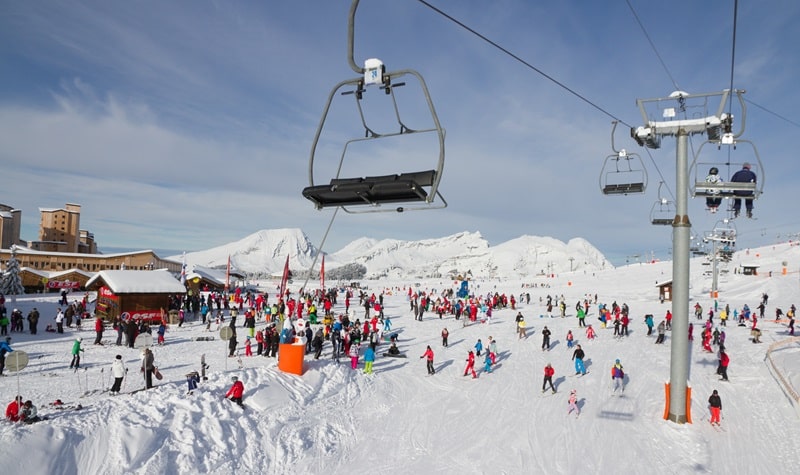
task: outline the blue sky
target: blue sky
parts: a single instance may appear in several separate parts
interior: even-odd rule
[[[350,0],[286,1],[3,2],[0,6],[0,157],[3,181],[0,202],[23,210],[23,238],[36,239],[39,207],[59,207],[68,201],[83,205],[82,227],[95,233],[99,246],[199,250],[230,242],[265,228],[299,227],[318,245],[333,211],[316,211],[300,192],[308,183],[308,156],[327,96],[336,83],[355,76],[347,64],[346,31]],[[604,158],[611,153],[610,117],[415,0],[362,0],[356,19],[355,60],[379,56],[390,70],[412,68],[423,74],[447,136],[445,174],[440,188],[450,207],[440,211],[337,216],[324,250],[335,251],[359,236],[415,240],[477,230],[494,245],[524,234],[587,239],[617,263],[636,253],[668,257],[672,228],[651,226],[649,212],[658,198],[659,170],[674,193],[674,138],[650,156],[629,138],[627,126],[619,125],[615,144],[642,155],[650,179],[646,195],[603,197],[598,183]],[[496,42],[628,125],[642,125],[635,99],[667,96],[677,87],[690,93],[717,92],[731,85],[733,1],[630,2],[667,68],[662,65],[626,2],[435,0],[431,3]],[[740,248],[765,244],[799,231],[796,153],[800,104],[796,90],[800,65],[800,2],[739,2],[733,87],[748,90],[747,138],[757,145],[764,165],[765,193],[756,204],[757,221],[736,220]],[[387,174],[433,167],[428,143],[416,140],[393,143],[392,153],[380,153],[364,171]],[[352,99],[335,102],[333,124],[321,140],[321,148],[337,157],[344,140],[358,136],[358,123],[352,120]],[[690,199],[690,215],[696,234],[714,228],[720,216],[707,215],[702,198]],[[414,122],[418,119],[418,89],[412,83],[397,97]],[[754,161],[738,148],[733,161]],[[704,138],[693,137],[695,150]]]

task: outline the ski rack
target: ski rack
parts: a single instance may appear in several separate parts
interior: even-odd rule
[[[309,163],[309,186],[303,189],[302,194],[318,208],[338,207],[349,213],[408,211],[446,208],[447,204],[439,189],[444,167],[445,151],[445,131],[441,126],[426,84],[421,74],[414,70],[408,69],[386,72],[384,64],[376,58],[366,59],[364,67],[357,66],[353,58],[354,28],[355,13],[360,0],[353,0],[350,10],[348,29],[348,61],[352,70],[361,76],[339,82],[331,91],[313,141]],[[376,176],[345,178],[340,176],[350,144],[385,138],[425,133],[435,134],[439,145],[438,161],[433,169]],[[364,137],[347,140],[340,155],[336,174],[327,184],[316,184],[314,177],[315,164],[318,144],[334,97],[344,87],[355,87],[351,90],[342,92],[342,95],[353,94],[364,132]],[[425,98],[433,123],[433,127],[422,129],[412,129],[401,120],[394,89],[406,84],[394,81],[405,76],[414,77],[419,83]],[[370,85],[375,85],[391,97],[396,121],[399,127],[398,131],[387,133],[378,133],[367,124],[361,104]],[[381,208],[383,204],[405,205],[392,208]],[[370,209],[360,209],[366,205]]]
[[[606,195],[626,195],[634,193],[644,193],[647,185],[647,173],[639,154],[627,152],[625,149],[617,150],[614,144],[614,133],[617,125],[617,121],[613,121],[613,126],[611,134],[611,141],[613,154],[606,156],[600,176],[600,188],[602,193]],[[631,162],[638,162],[638,168],[632,167]],[[625,166],[620,166],[621,161]],[[613,168],[610,166],[613,162]]]

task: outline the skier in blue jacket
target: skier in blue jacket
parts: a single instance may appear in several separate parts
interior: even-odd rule
[[[478,339],[476,344],[474,347],[476,351],[475,352],[476,356],[481,356],[481,352],[483,348],[483,343],[482,345],[481,339]]]

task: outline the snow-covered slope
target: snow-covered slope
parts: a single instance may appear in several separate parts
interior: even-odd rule
[[[357,239],[340,250],[326,256],[326,266],[328,270],[351,263],[363,264],[367,270],[367,278],[401,277],[428,278],[447,277],[454,274],[469,274],[474,278],[514,279],[537,275],[601,269],[613,267],[598,250],[583,238],[575,238],[566,243],[550,237],[523,236],[492,247],[478,232],[462,232],[441,238],[416,241],[404,241],[391,239],[379,240],[367,238]],[[261,230],[239,241],[204,251],[187,253],[187,263],[211,267],[226,265],[229,253],[232,265],[239,270],[250,273],[280,273],[288,253],[292,270],[304,270],[310,266],[316,250],[304,233],[298,229]],[[172,256],[173,260],[182,256]]]
[[[670,280],[670,261],[534,278],[538,286],[521,288],[528,279],[503,281],[476,279],[469,284],[475,293],[531,294],[530,304],[521,297],[518,309],[496,310],[490,324],[464,325],[451,316],[427,313],[421,322],[414,320],[405,297],[408,287],[428,291],[448,289],[454,284],[444,279],[417,280],[413,277],[366,282],[372,292],[385,291],[386,312],[399,336],[399,347],[409,358],[381,357],[386,345],[379,346],[373,376],[350,369],[347,358],[334,363],[328,341],[319,360],[307,355],[302,377],[279,372],[274,358],[256,357],[228,358],[224,340],[196,341],[195,337],[219,336],[215,323],[210,334],[198,320],[168,328],[165,345],[152,347],[164,379],[153,389],[141,392],[140,350],[114,345],[115,335],[109,328],[100,347],[91,344],[94,334],[91,324],[59,334],[40,331],[56,314],[58,295],[27,295],[8,303],[26,313],[35,306],[43,313],[39,334],[12,333],[12,348],[27,352],[31,361],[23,371],[0,378],[0,401],[7,405],[17,393],[33,401],[50,420],[29,426],[0,423],[0,453],[4,473],[59,474],[353,474],[371,473],[402,474],[564,473],[663,474],[708,473],[793,474],[800,461],[795,445],[800,436],[797,409],[790,394],[800,389],[800,345],[788,337],[786,322],[760,321],[763,344],[752,344],[749,328],[728,324],[726,344],[731,358],[728,383],[718,381],[716,354],[703,352],[698,336],[690,345],[693,424],[679,425],[663,420],[664,384],[670,377],[671,340],[687,336],[668,333],[666,345],[655,345],[641,318],[650,312],[660,321],[671,304],[658,302],[655,283]],[[755,308],[764,292],[770,294],[766,315],[799,303],[800,246],[784,244],[736,252],[720,282],[720,306]],[[600,303],[628,303],[632,317],[630,336],[615,340],[612,328],[600,329],[594,304],[586,321],[597,329],[598,338],[589,342],[574,316],[574,303],[596,293]],[[478,379],[463,377],[466,352],[490,335],[498,342],[498,361],[491,374],[482,371],[483,358],[478,358]],[[709,279],[700,257],[691,264],[691,300],[710,309]],[[118,353],[130,370],[120,396],[108,396],[110,363]],[[570,329],[586,352],[587,376],[576,377],[565,336]],[[622,360],[628,378],[623,396],[612,395],[608,370],[616,358]],[[724,403],[721,429],[708,426],[707,398],[717,388]],[[222,399],[233,375],[245,382],[245,411]],[[540,318],[546,312],[539,299],[563,295],[567,302],[567,318]],[[207,358],[209,379],[188,396],[185,373],[198,370],[201,353]],[[76,336],[83,336],[85,350],[79,372],[69,369],[69,351]],[[542,369],[547,362],[554,366],[557,394],[541,393]],[[427,376],[421,356],[429,344],[435,352],[436,375]],[[734,265],[745,262],[759,264],[759,276],[733,274]],[[520,310],[528,322],[528,338],[516,338],[514,318]],[[580,417],[566,415],[569,390],[577,389]],[[552,332],[550,352],[541,350],[541,330],[546,324]],[[442,327],[450,329],[449,347],[441,346]],[[238,324],[241,353],[246,330]],[[48,406],[60,398],[67,410]],[[333,310],[344,312],[343,298]]]

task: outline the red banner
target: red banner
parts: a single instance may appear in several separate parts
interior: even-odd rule
[[[287,255],[280,286],[280,298],[284,298],[287,290],[287,286],[289,275],[289,256]]]
[[[324,293],[325,289],[325,257],[323,253],[320,274],[320,287],[323,293]]]
[[[47,287],[51,289],[80,289],[80,283],[76,281],[57,281],[51,280],[47,282]]]

